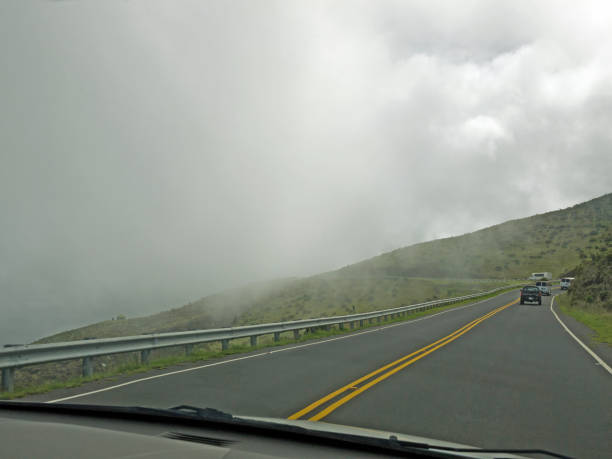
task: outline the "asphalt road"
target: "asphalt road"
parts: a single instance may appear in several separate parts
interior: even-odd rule
[[[189,371],[158,377],[160,372],[137,376],[148,379],[71,399],[65,402],[149,406],[166,408],[182,404],[213,407],[236,414],[306,419],[313,418],[335,423],[400,432],[485,447],[506,448],[541,448],[576,457],[612,457],[612,376],[594,361],[562,328],[549,309],[550,299],[545,297],[542,305],[518,305],[517,291],[418,320],[385,326],[335,338],[226,358],[200,368],[183,368]],[[61,394],[72,395],[88,391],[82,387]],[[56,393],[41,398],[58,398]]]

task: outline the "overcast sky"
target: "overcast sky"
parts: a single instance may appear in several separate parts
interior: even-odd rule
[[[612,14],[608,1],[330,1],[20,1],[0,2],[0,343],[30,340],[60,329],[125,314],[132,316],[173,307],[222,289],[268,278],[305,275],[331,270],[408,244],[466,232],[503,221],[565,207],[612,191]]]

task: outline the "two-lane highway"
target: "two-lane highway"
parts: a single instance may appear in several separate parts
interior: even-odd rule
[[[487,319],[516,303],[516,300],[491,311],[461,327],[450,334],[377,369],[331,393],[290,416],[289,419],[307,419],[311,421],[317,421],[324,418],[341,406],[347,403],[368,389],[392,376],[405,368],[457,339]]]
[[[562,329],[549,310],[550,298],[546,298],[541,306],[515,304],[444,349],[429,356],[409,371],[399,372],[384,385],[376,385],[326,417],[325,421],[391,430],[399,425],[414,434],[454,440],[486,447],[518,448],[526,446],[544,448],[578,457],[612,457],[612,378]]]
[[[387,325],[329,339],[241,355],[189,367],[173,373],[152,373],[83,395],[77,389],[61,393],[65,402],[168,407],[183,404],[213,407],[236,414],[319,420],[407,433],[487,447],[522,448],[543,448],[578,457],[602,457],[612,452],[612,378],[563,330],[549,309],[550,299],[545,297],[542,306],[517,304],[518,292],[514,291],[483,301],[411,321]]]

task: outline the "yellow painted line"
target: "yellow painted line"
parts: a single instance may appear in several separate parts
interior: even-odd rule
[[[345,391],[349,389],[356,389],[355,386],[380,373],[425,350],[441,342],[459,332],[473,323],[481,319],[482,317],[471,322],[450,334],[410,354],[403,357],[380,368],[346,385],[309,405],[303,409],[291,415],[288,419],[297,419],[308,413],[314,409]],[[495,309],[486,315],[490,314],[496,311]]]
[[[429,354],[453,341],[473,328],[477,325],[495,314],[491,315],[484,317],[478,321],[451,338],[404,363],[396,367],[375,379],[369,382],[330,405],[320,412],[308,419],[311,421],[316,421],[322,419],[340,406],[346,403],[361,393],[378,383],[384,380],[408,366]],[[516,301],[505,306],[504,309],[517,302]],[[499,312],[499,309],[495,313]]]
[[[344,386],[322,398],[314,402],[303,409],[289,416],[288,419],[298,419],[330,400],[348,390],[352,388],[351,397],[345,401],[337,405],[336,404],[344,400],[347,396],[329,407],[335,406],[336,408],[350,399],[373,385],[369,383],[359,388],[355,386],[411,358],[418,354],[423,354],[398,368],[398,369],[380,377],[376,381],[388,378],[387,377],[446,344],[488,318],[513,304],[517,303],[518,299],[488,313],[474,320],[448,335],[424,347],[390,363]],[[328,408],[317,415],[308,420],[317,420],[326,415],[334,409],[319,417],[320,414],[326,412]]]

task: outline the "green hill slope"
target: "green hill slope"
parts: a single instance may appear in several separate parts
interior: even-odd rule
[[[253,305],[272,297],[278,296],[285,287],[294,284],[295,279],[281,279],[263,283],[258,283],[208,296],[197,301],[183,306],[144,317],[130,318],[115,318],[83,327],[59,333],[36,342],[43,343],[99,338],[114,337],[153,333],[194,330],[208,328],[226,327],[236,320],[236,316]]]
[[[524,279],[533,271],[550,271],[557,277],[576,268],[580,263],[612,248],[612,193],[563,210],[511,221],[465,235],[418,244],[390,252],[335,271],[301,279],[287,279],[257,284],[209,296],[188,305],[146,317],[121,320],[111,320],[55,335],[39,342],[50,342],[219,327],[361,312],[491,289],[511,282],[506,279]]]
[[[575,277],[567,295],[558,296],[558,302],[562,311],[588,326],[595,332],[595,339],[605,343],[612,344],[612,249],[605,254],[593,257],[593,259],[585,262],[578,266],[571,275]]]
[[[608,194],[570,208],[503,223],[465,235],[427,242],[396,250],[341,269],[338,274],[351,277],[373,277],[388,276],[411,277],[484,278],[525,278],[530,272],[547,271],[558,277],[594,255],[606,252],[612,245],[612,194]]]
[[[568,292],[569,302],[572,307],[581,308],[594,311],[604,311],[612,315],[612,250],[605,255],[595,257],[590,261],[582,264],[573,272],[574,280]]]
[[[226,327],[239,325],[291,320],[362,312],[414,303],[432,299],[462,295],[495,288],[507,283],[493,280],[419,279],[420,278],[362,280],[337,278],[329,273],[304,279],[287,279],[251,285],[209,296],[184,306],[145,317],[104,321],[53,335],[36,342],[44,343],[156,333]]]
[[[238,319],[240,324],[348,313],[353,310],[364,311],[386,307],[392,307],[433,298],[461,295],[474,290],[484,290],[499,285],[494,280],[525,279],[534,271],[548,271],[557,277],[575,268],[583,261],[606,252],[612,245],[612,193],[563,210],[511,221],[461,236],[431,241],[399,249],[329,273],[298,281],[263,305],[255,304]]]

